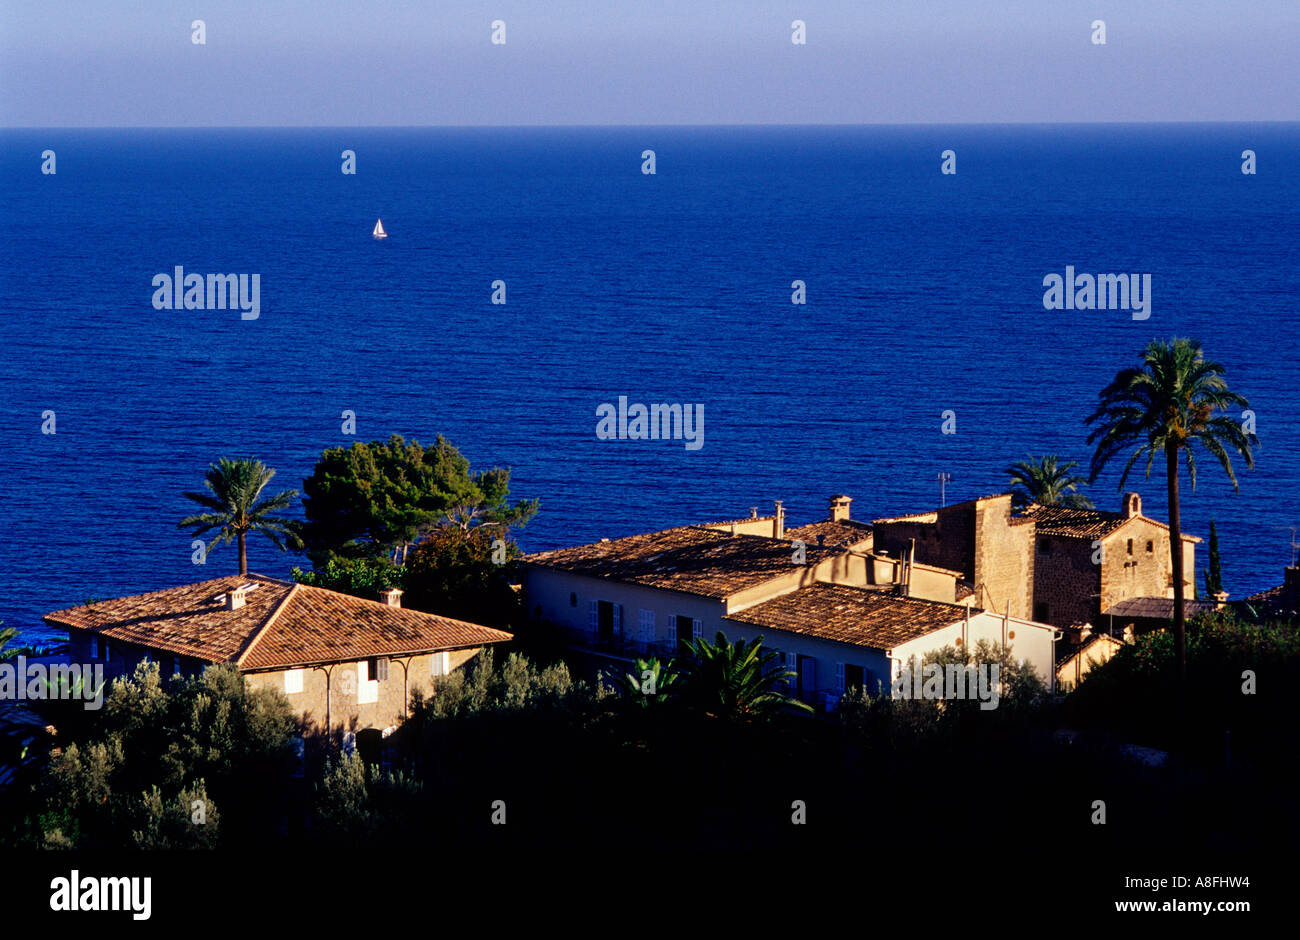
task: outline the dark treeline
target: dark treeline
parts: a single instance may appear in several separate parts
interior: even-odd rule
[[[3,843],[30,848],[328,848],[358,846],[397,851],[436,844],[441,852],[505,850],[528,854],[624,846],[645,852],[760,851],[808,861],[849,847],[872,856],[945,859],[955,851],[1005,853],[1026,859],[1042,852],[1102,863],[1152,848],[1227,858],[1279,847],[1300,832],[1300,816],[1291,797],[1297,783],[1294,684],[1298,656],[1294,626],[1254,626],[1216,617],[1194,622],[1189,635],[1190,733],[1175,729],[1176,715],[1153,704],[1155,674],[1173,676],[1174,646],[1167,633],[1144,637],[1098,668],[1059,706],[1046,697],[1032,671],[1011,671],[999,708],[981,711],[976,701],[901,700],[848,695],[834,716],[812,717],[757,697],[779,692],[780,674],[759,655],[756,675],[729,674],[728,682],[749,689],[724,700],[705,681],[694,652],[670,663],[639,663],[630,675],[578,680],[562,662],[541,668],[515,653],[495,661],[489,652],[441,682],[432,697],[414,699],[410,717],[375,755],[331,753],[317,740],[300,760],[293,744],[301,729],[279,692],[249,692],[233,670],[215,666],[199,678],[161,680],[152,666],[114,685],[103,712],[79,722],[68,715],[50,760],[12,785],[0,810]],[[1127,742],[1173,748],[1165,766],[1146,767],[1125,752]],[[1242,667],[1257,675],[1257,693],[1242,696]],[[970,656],[1010,664],[1006,650],[985,649]],[[639,691],[648,666],[659,685],[652,696]],[[1096,800],[1105,802],[1106,825],[1094,824]],[[735,670],[748,669],[746,656],[732,655]]]

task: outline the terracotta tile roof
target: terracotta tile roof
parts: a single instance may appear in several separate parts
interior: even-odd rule
[[[211,662],[237,662],[242,669],[253,670],[476,646],[510,640],[510,633],[474,624],[254,574],[233,576],[56,611],[43,618],[50,626],[93,632],[122,642]],[[230,612],[219,597],[246,583],[253,585],[242,608]]]
[[[872,541],[872,527],[868,524],[851,520],[823,520],[795,528],[787,528],[784,533],[787,540],[800,539],[807,545],[818,545],[820,536],[827,547],[845,544],[855,546]]]
[[[701,526],[688,526],[528,555],[523,560],[530,565],[721,599],[790,572],[793,566],[790,542],[757,535],[735,535]],[[807,547],[806,559],[810,566],[840,552],[830,549],[820,549],[814,544]]]
[[[1258,614],[1268,617],[1285,618],[1294,618],[1300,614],[1300,595],[1292,586],[1285,583],[1245,598],[1243,603],[1250,605]]]
[[[1144,596],[1125,599],[1113,605],[1102,613],[1107,616],[1159,619],[1173,619],[1174,599],[1166,597]],[[1215,611],[1217,604],[1213,601],[1185,598],[1183,606],[1185,616]]]
[[[97,632],[111,639],[212,662],[233,661],[289,594],[293,585],[251,573],[245,577],[237,575],[56,611],[42,618],[51,626]],[[247,593],[245,606],[235,611],[227,611],[218,596],[244,584],[257,584],[256,588]]]
[[[1105,537],[1117,531],[1132,519],[1141,519],[1168,532],[1168,525],[1146,516],[1129,517],[1126,513],[1031,504],[1015,519],[1036,521],[1038,534],[1093,539]],[[1186,541],[1200,542],[1201,538],[1183,533],[1182,538]]]
[[[296,585],[279,613],[254,640],[238,662],[243,669],[281,668],[311,663],[355,660],[372,656],[395,655],[479,646],[509,641],[513,635],[500,630],[424,612],[389,606],[383,603],[306,585]]]
[[[782,631],[882,650],[887,650],[963,620],[968,609],[964,606],[897,596],[883,591],[828,583],[816,583],[732,614],[725,619],[751,626]]]
[[[1124,645],[1121,641],[1107,634],[1102,633],[1093,635],[1080,643],[1069,645],[1057,656],[1055,665],[1058,670],[1080,654],[1086,655],[1093,646],[1099,643],[1110,646],[1116,650]]]
[[[1038,534],[1095,539],[1108,535],[1129,522],[1129,517],[1123,513],[1036,504],[1031,504],[1023,509],[1019,519],[1036,522]]]

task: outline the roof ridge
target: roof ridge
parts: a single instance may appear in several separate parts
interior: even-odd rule
[[[246,659],[263,636],[267,633],[296,595],[301,585],[295,582],[283,599],[275,606],[266,618],[245,643],[244,648],[234,660],[236,666],[242,667]]]

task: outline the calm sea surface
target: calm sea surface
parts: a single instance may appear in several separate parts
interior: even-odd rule
[[[321,449],[345,443],[340,413],[354,410],[360,439],[448,436],[477,466],[510,465],[517,496],[541,498],[542,510],[520,537],[529,551],[769,509],[782,498],[794,525],[823,516],[829,493],[851,494],[855,519],[922,511],[939,503],[938,472],[950,472],[949,502],[1003,490],[1005,465],[1032,451],[1087,461],[1084,420],[1101,388],[1152,336],[1195,335],[1253,405],[1263,449],[1235,495],[1210,456],[1200,456],[1201,485],[1184,499],[1186,529],[1205,537],[1212,515],[1220,527],[1227,587],[1237,598],[1280,582],[1300,513],[1297,460],[1300,450],[1300,124],[857,128],[712,128],[0,131],[0,620],[42,639],[41,614],[73,604],[232,572],[235,547],[218,548],[201,569],[190,564],[190,536],[175,528],[208,463],[220,456],[256,456],[280,470],[275,484],[299,489]],[[1069,265],[1080,272],[1152,274],[1152,317],[1135,322],[1127,311],[1044,311],[1042,278]],[[680,441],[598,441],[595,408],[622,395],[631,401],[702,404],[705,446],[692,452]],[[251,322],[231,310],[153,310],[151,279],[180,264],[188,273],[260,273],[261,315]],[[300,560],[253,539],[251,568],[281,576]],[[1163,473],[1135,480],[1149,513],[1166,517]],[[1117,470],[1091,489],[1102,508],[1118,509]],[[939,153],[956,150],[958,175],[941,176]],[[1242,150],[1257,151],[1258,175],[1240,173]],[[792,280],[807,282],[807,306],[790,304]],[[357,152],[357,175],[340,173],[342,150]],[[642,150],[656,151],[657,175],[640,173]],[[40,174],[44,149],[57,152],[57,175]],[[494,280],[507,282],[507,305],[489,303]],[[942,412],[956,412],[956,435],[940,434]],[[56,412],[57,434],[41,434],[43,411]],[[369,237],[378,216],[391,236],[383,243]]]

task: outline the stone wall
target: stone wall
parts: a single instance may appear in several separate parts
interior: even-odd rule
[[[387,680],[367,681],[363,688],[361,677],[369,675],[369,667],[363,662],[346,662],[324,667],[306,667],[301,670],[301,692],[286,692],[286,670],[247,673],[246,679],[250,688],[270,688],[282,692],[310,730],[322,730],[326,720],[326,695],[328,689],[329,723],[334,730],[357,731],[372,728],[381,730],[398,725],[406,715],[412,693],[418,688],[428,694],[436,683],[435,666],[443,669],[442,653],[390,658]],[[462,667],[480,652],[479,648],[446,652],[445,668],[450,672]],[[372,697],[375,701],[360,701]]]
[[[1036,536],[1035,576],[1033,586],[1034,619],[1060,627],[1086,622],[1098,625],[1098,599],[1092,596],[1100,591],[1100,568],[1092,563],[1093,548],[1091,539],[1043,535]]]
[[[1033,591],[1035,572],[1034,524],[1011,525],[1011,495],[1004,495],[978,501],[975,509],[976,561],[973,581],[977,588],[982,584],[985,590],[977,594],[975,604],[979,607],[989,605],[1001,612],[1007,612],[1008,603],[1010,616],[1032,619]]]
[[[976,592],[976,607],[994,607],[1002,614],[1010,603],[1010,616],[1032,618],[1034,567],[1034,525],[1028,524],[1012,525],[1011,520],[1011,495],[1004,494],[939,509],[919,520],[879,520],[873,523],[875,549],[899,558],[906,551],[911,540],[915,539],[917,562],[958,571],[978,588],[982,584],[986,590]]]

